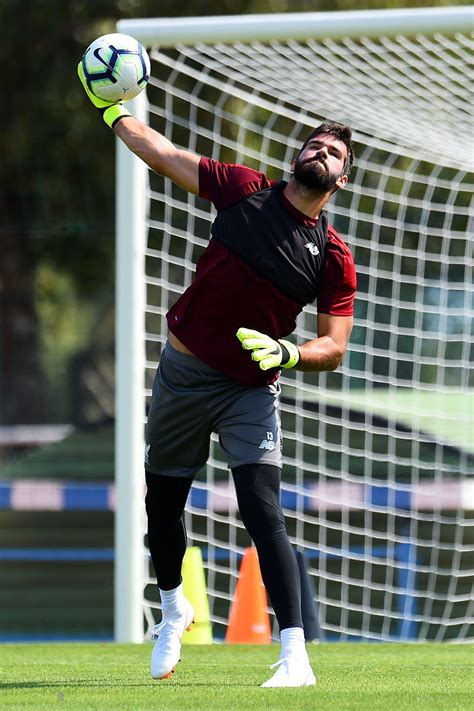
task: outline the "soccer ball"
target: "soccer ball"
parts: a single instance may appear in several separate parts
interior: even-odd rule
[[[82,66],[89,90],[97,97],[103,100],[113,102],[131,100],[145,88],[150,75],[150,61],[147,53],[143,46],[135,39],[130,36],[119,33],[111,33],[98,38],[88,47],[82,58]]]

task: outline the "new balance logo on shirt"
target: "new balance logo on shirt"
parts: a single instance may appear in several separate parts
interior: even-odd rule
[[[313,256],[317,256],[320,253],[318,248],[317,245],[311,242],[309,242],[304,245],[309,251]]]

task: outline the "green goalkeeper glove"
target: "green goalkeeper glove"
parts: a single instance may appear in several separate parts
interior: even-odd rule
[[[282,340],[276,340],[267,335],[261,333],[257,331],[245,328],[239,328],[236,335],[244,349],[252,351],[252,360],[259,363],[259,367],[264,371],[274,367],[292,368],[296,366],[300,358],[300,353],[298,347],[294,344],[288,341]]]
[[[103,119],[108,126],[112,128],[118,120],[131,115],[124,107],[121,102],[108,102],[97,97],[89,90],[82,66],[82,61],[80,61],[77,68],[77,72],[81,82],[88,97],[94,106],[98,109],[101,114]]]

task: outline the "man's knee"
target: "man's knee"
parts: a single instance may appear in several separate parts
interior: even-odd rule
[[[250,536],[256,544],[286,534],[285,521],[279,498],[279,491],[281,471],[278,467],[270,465],[248,464],[233,469],[233,473],[240,513],[244,524]]]
[[[191,485],[191,481],[187,479],[177,478],[154,474],[147,471],[146,476],[147,490],[145,498],[145,507],[149,522],[152,521],[154,526],[158,528],[165,528],[179,521],[182,517],[189,489]]]

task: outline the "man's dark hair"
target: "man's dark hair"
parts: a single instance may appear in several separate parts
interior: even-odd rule
[[[352,137],[352,131],[349,126],[339,123],[331,121],[325,121],[312,131],[312,132],[303,145],[300,152],[304,150],[308,143],[316,136],[323,134],[329,134],[335,137],[344,143],[347,149],[347,158],[343,170],[343,175],[349,175],[354,162],[355,155],[351,139]]]

